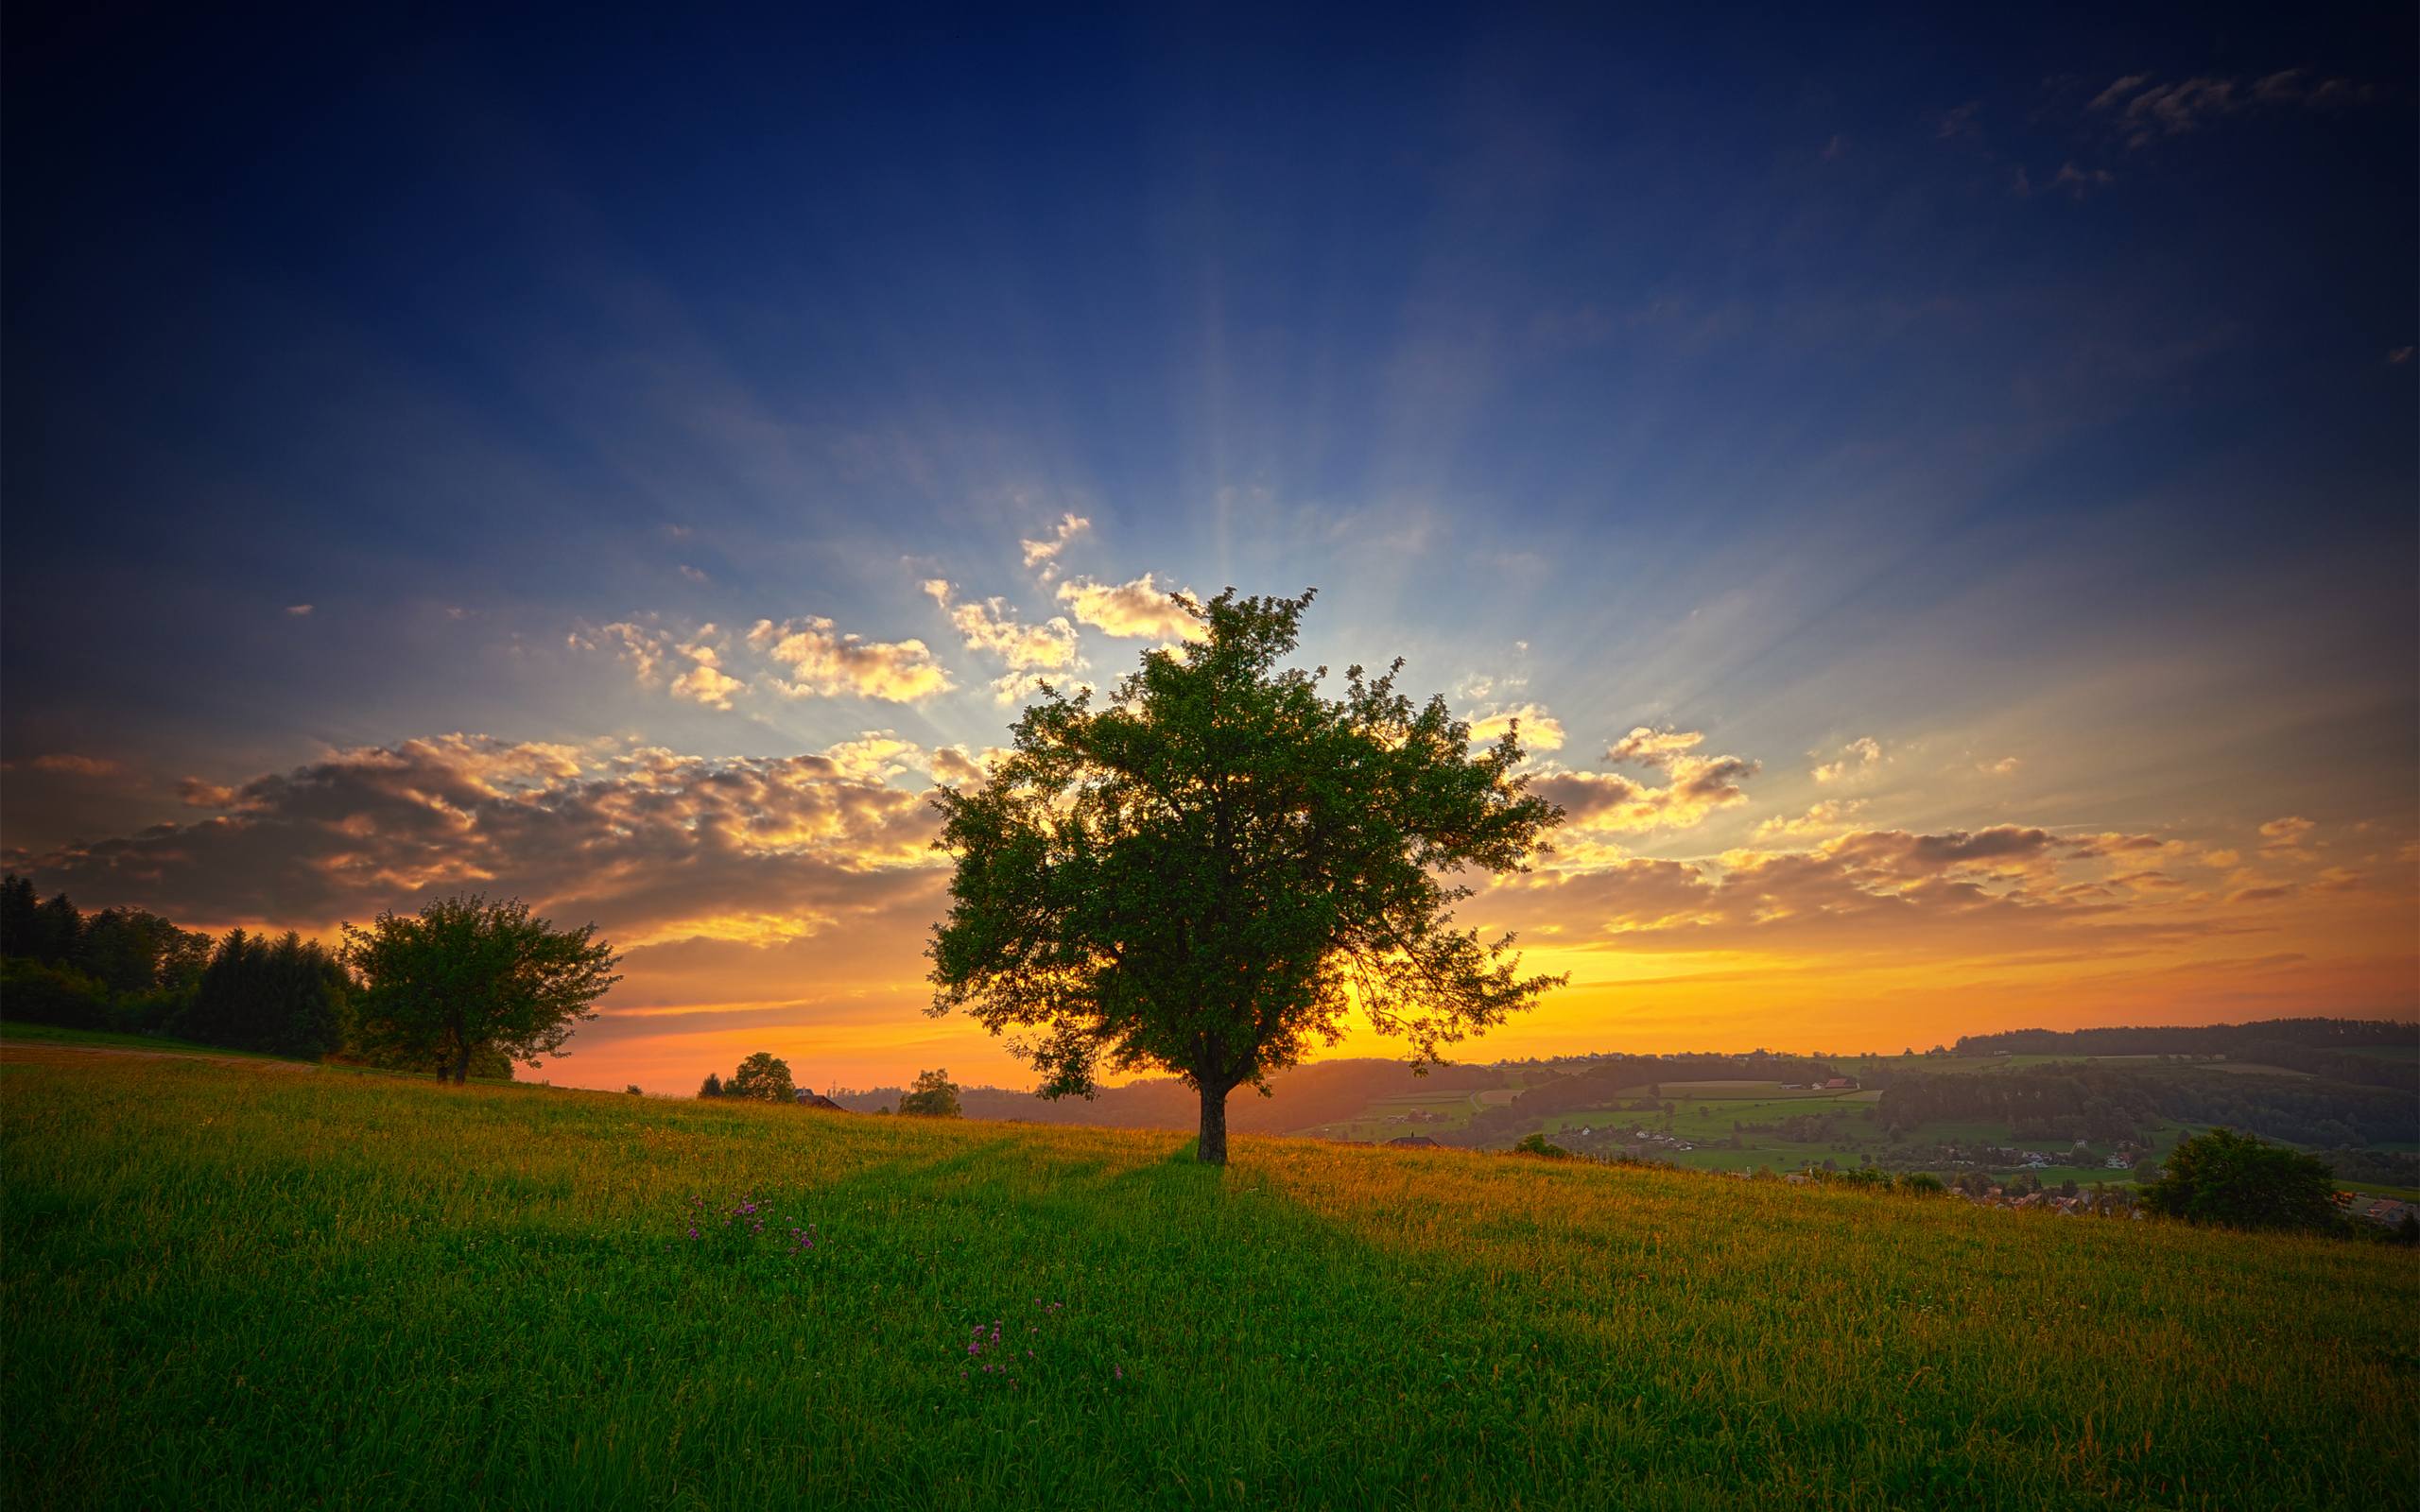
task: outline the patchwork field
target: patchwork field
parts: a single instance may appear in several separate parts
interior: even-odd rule
[[[932,1122],[500,1086],[470,1088],[241,1062],[9,1050],[0,1056],[0,1296],[7,1318],[6,1489],[9,1504],[233,1506],[281,1503],[1172,1506],[2379,1505],[2402,1500],[2420,1469],[2420,1262],[2389,1247],[1980,1211],[1961,1203],[1482,1155],[1242,1138],[1224,1175],[1181,1160],[1182,1141],[1162,1133]]]

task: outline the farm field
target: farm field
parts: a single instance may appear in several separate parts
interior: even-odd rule
[[[1483,1155],[1239,1137],[1228,1172],[1189,1165],[1168,1133],[915,1120],[379,1076],[183,1057],[29,1058],[0,1046],[0,1297],[8,1325],[5,1488],[11,1504],[251,1506],[266,1503],[1198,1506],[2377,1505],[2398,1501],[2420,1469],[2420,1357],[2411,1341],[2420,1260],[2392,1247],[1978,1210],[1964,1203]]]

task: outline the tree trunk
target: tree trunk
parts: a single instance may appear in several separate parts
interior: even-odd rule
[[[470,1058],[470,1047],[465,1043],[457,1052],[451,1071],[451,1078],[455,1084],[461,1085],[466,1082],[468,1062]]]
[[[1228,1155],[1226,1109],[1227,1089],[1212,1090],[1211,1084],[1203,1083],[1201,1092],[1201,1119],[1197,1153],[1200,1163],[1225,1166]]]

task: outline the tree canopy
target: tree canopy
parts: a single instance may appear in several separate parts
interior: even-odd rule
[[[1232,589],[1205,604],[1184,600],[1202,633],[1183,648],[1151,650],[1104,704],[1046,686],[1013,729],[1014,745],[980,784],[936,795],[945,824],[937,845],[956,854],[951,910],[929,946],[937,1014],[965,1009],[1044,1074],[1044,1095],[1088,1094],[1101,1070],[1169,1069],[1188,1080],[1201,1098],[1201,1160],[1224,1163],[1226,1094],[1340,1038],[1350,1010],[1409,1040],[1415,1064],[1530,1005],[1562,977],[1520,975],[1510,935],[1490,942],[1452,927],[1451,908],[1472,891],[1456,873],[1522,870],[1562,812],[1526,790],[1517,729],[1480,751],[1440,696],[1418,705],[1395,688],[1401,662],[1374,679],[1350,667],[1339,699],[1321,693],[1327,669],[1283,668],[1312,598],[1238,597]]]
[[[493,902],[475,894],[431,902],[415,915],[382,913],[369,929],[345,924],[345,958],[362,979],[355,1028],[367,1050],[435,1070],[442,1079],[463,1082],[475,1055],[493,1050],[536,1067],[542,1055],[558,1055],[577,1025],[595,1017],[592,1005],[620,978],[612,971],[619,956],[594,934],[594,924],[559,931],[518,900]]]
[[[2326,1229],[2340,1222],[2333,1201],[2334,1176],[2329,1166],[2315,1158],[2225,1128],[2215,1128],[2181,1142],[2168,1156],[2159,1177],[2141,1191],[2144,1208],[2157,1214],[2246,1228]]]
[[[903,1114],[936,1117],[957,1117],[960,1115],[959,1088],[949,1080],[946,1069],[922,1072],[899,1101],[898,1111]]]
[[[790,1070],[786,1061],[766,1052],[755,1052],[740,1062],[733,1077],[723,1084],[721,1096],[785,1102],[795,1101],[796,1092]]]

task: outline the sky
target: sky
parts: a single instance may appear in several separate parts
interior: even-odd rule
[[[1031,1079],[973,1022],[927,1018],[923,948],[947,893],[928,790],[976,779],[1037,677],[1108,684],[1184,630],[1169,592],[1318,593],[1302,664],[1386,663],[1488,731],[1520,717],[1535,784],[1568,812],[1553,855],[1461,905],[1571,983],[1466,1057],[1692,1049],[1896,1050],[2008,1027],[2420,1013],[2420,592],[2415,29],[2409,6],[1980,15],[1838,9],[1631,18],[1545,9],[1146,7],[1039,21],[927,8],[463,19],[364,7],[252,15],[21,4],[7,18],[0,404],[0,850],[43,888],[209,927],[336,928],[459,890],[515,895],[624,949],[624,978],[547,1079],[676,1092],[761,1048],[814,1087]]]

